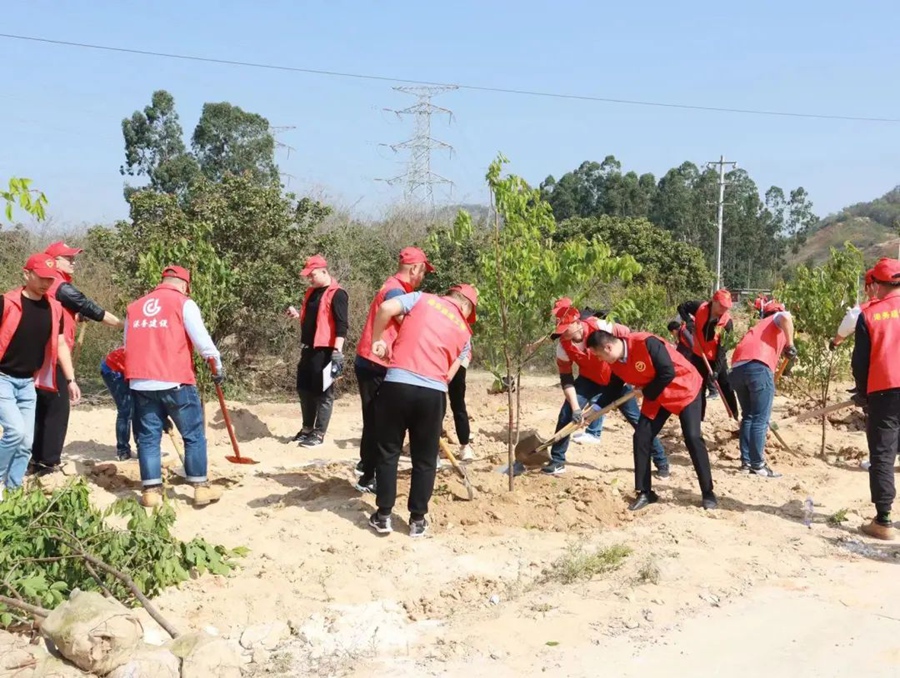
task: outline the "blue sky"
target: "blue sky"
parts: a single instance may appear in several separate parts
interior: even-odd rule
[[[661,2],[624,3],[457,0],[453,2],[333,0],[130,2],[95,0],[88,2],[33,1],[5,4],[0,32],[111,46],[412,79],[687,104],[900,119],[900,94],[895,85],[900,53],[900,4],[893,2]],[[391,83],[214,65],[0,39],[4,76],[0,90],[0,181],[11,175],[30,177],[48,195],[52,217],[64,224],[106,222],[127,216],[118,169],[124,160],[120,120],[148,103],[153,89],[166,89],[174,95],[186,134],[190,135],[204,101],[227,101],[266,116],[274,126],[296,126],[278,138],[297,150],[277,157],[282,170],[292,175],[291,190],[319,195],[372,215],[402,196],[401,188],[374,181],[403,173],[403,157],[380,145],[408,139],[413,127],[383,109],[407,107],[414,99],[392,91]],[[511,169],[534,183],[613,153],[627,169],[660,174],[686,160],[701,164],[723,155],[738,162],[761,186],[806,187],[820,215],[878,196],[900,182],[900,123],[871,123],[743,115],[632,106],[459,90],[434,99],[455,113],[453,124],[435,119],[434,136],[455,146],[455,156],[435,155],[434,169],[456,182],[452,201],[484,202],[484,169],[499,150],[511,159]]]

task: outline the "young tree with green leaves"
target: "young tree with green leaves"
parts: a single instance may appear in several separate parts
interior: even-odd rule
[[[598,239],[588,240],[584,235],[576,234],[564,242],[556,242],[553,237],[556,225],[550,205],[542,198],[540,189],[533,189],[521,178],[512,174],[503,175],[503,166],[508,162],[501,154],[490,166],[486,177],[490,189],[494,213],[493,228],[488,245],[482,250],[478,259],[477,280],[480,291],[477,341],[486,353],[495,375],[505,374],[509,407],[508,430],[509,488],[514,489],[514,448],[518,439],[520,418],[521,373],[524,366],[534,353],[531,343],[534,337],[545,334],[553,302],[561,296],[578,297],[597,283],[631,279],[641,268],[629,255],[613,257],[609,247]],[[462,212],[457,225],[462,236],[469,232],[468,215]]]
[[[851,342],[846,342],[834,350],[829,350],[828,344],[848,308],[856,304],[860,277],[864,269],[862,253],[848,242],[842,249],[832,248],[829,260],[821,266],[810,268],[799,265],[792,280],[783,284],[775,291],[775,295],[793,315],[798,332],[795,343],[798,349],[798,363],[792,371],[791,377],[805,395],[822,407],[826,407],[833,378],[848,368]],[[826,439],[826,418],[823,414],[821,421],[821,444],[820,453],[824,458]]]
[[[19,178],[13,177],[9,179],[8,186],[5,190],[0,190],[0,199],[4,200],[6,219],[11,222],[16,207],[29,214],[39,220],[44,220],[47,201],[46,196],[41,192],[31,188],[31,180],[26,178]]]

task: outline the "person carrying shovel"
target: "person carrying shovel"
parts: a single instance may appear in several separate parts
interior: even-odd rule
[[[586,349],[586,342],[591,333],[601,329],[619,336],[627,336],[629,329],[623,325],[613,324],[595,317],[585,317],[573,306],[563,309],[554,308],[557,324],[554,335],[559,337],[556,358],[561,384],[565,398],[558,417],[556,432],[560,430],[573,421],[581,423],[585,406],[596,403],[602,399],[611,402],[616,398],[604,398],[612,373],[608,364]],[[559,475],[565,472],[565,463],[570,437],[566,437],[552,445],[551,460],[541,471],[548,475]],[[652,447],[652,457],[660,478],[667,478],[670,474],[668,459],[658,438],[654,437]],[[580,437],[582,442],[599,443],[604,417],[597,417]],[[639,420],[639,412],[635,399],[628,399],[620,408],[624,417],[634,428]],[[573,376],[573,365],[578,366],[578,377]],[[631,391],[630,387],[625,387],[620,396]]]
[[[186,480],[193,488],[193,502],[196,507],[204,506],[221,498],[221,489],[210,485],[207,476],[207,443],[202,406],[197,389],[192,354],[195,348],[205,360],[212,360],[214,365],[213,379],[217,384],[225,380],[225,374],[219,353],[204,325],[199,308],[188,296],[190,288],[190,272],[179,266],[168,266],[163,270],[161,283],[147,295],[131,303],[127,308],[125,332],[125,375],[132,392],[135,417],[138,423],[137,442],[142,489],[141,504],[149,508],[158,506],[162,500],[161,439],[167,417],[173,421],[184,442]]]
[[[701,488],[703,508],[709,510],[717,508],[707,448],[701,429],[702,389],[703,379],[687,359],[677,352],[676,348],[658,336],[648,333],[631,333],[621,338],[604,330],[598,330],[589,335],[586,342],[587,349],[609,365],[613,374],[605,398],[612,400],[621,396],[627,384],[631,384],[643,394],[640,418],[633,437],[636,497],[628,508],[635,512],[659,500],[652,488],[650,462],[652,442],[672,414],[678,415],[684,437]]]
[[[770,305],[771,312],[749,330],[739,342],[732,355],[732,369],[730,377],[740,403],[742,415],[739,432],[741,459],[740,472],[773,479],[782,475],[771,469],[766,462],[764,451],[775,391],[775,373],[780,355],[790,360],[796,358],[797,351],[794,345],[794,328],[791,313]]]
[[[866,430],[870,460],[869,477],[871,500],[876,510],[875,519],[859,528],[864,534],[881,540],[894,540],[895,532],[891,517],[892,504],[896,496],[894,464],[900,447],[900,364],[897,360],[897,347],[900,343],[900,260],[881,258],[872,270],[872,278],[877,288],[876,293],[877,299],[862,310],[857,323],[852,361],[852,370],[856,386],[853,400],[867,412]]]

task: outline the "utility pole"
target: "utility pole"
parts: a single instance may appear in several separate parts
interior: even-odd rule
[[[718,238],[716,254],[716,289],[721,289],[722,284],[721,269],[723,231],[723,222],[725,201],[724,200],[724,193],[726,184],[725,179],[725,166],[730,165],[734,170],[738,163],[731,161],[726,161],[722,155],[718,161],[706,163],[708,168],[718,167],[719,175],[718,185],[719,191],[717,206],[717,216]]]
[[[431,156],[432,149],[448,150],[452,157],[453,147],[446,143],[431,137],[431,119],[434,114],[446,114],[452,123],[452,111],[434,105],[431,101],[432,97],[447,91],[459,89],[455,86],[402,86],[392,87],[395,91],[416,96],[418,101],[410,107],[401,110],[385,109],[401,117],[408,114],[414,116],[415,130],[413,137],[404,142],[388,145],[393,151],[406,150],[410,152],[405,174],[389,179],[381,179],[390,185],[401,182],[405,182],[405,192],[407,199],[425,203],[430,207],[434,207],[434,186],[440,184],[453,185],[452,181],[432,171]]]

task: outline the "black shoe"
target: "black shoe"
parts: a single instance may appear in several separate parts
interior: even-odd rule
[[[409,526],[409,537],[416,538],[424,536],[428,530],[429,524],[424,517],[417,520],[410,519]]]
[[[359,461],[355,467],[354,472],[357,477],[361,477],[364,475],[363,462]]]
[[[716,496],[712,494],[702,499],[702,506],[704,510],[714,510],[718,508],[718,502]]]
[[[770,468],[767,464],[763,464],[762,466],[758,467],[753,467],[750,469],[750,473],[766,478],[773,479],[782,477],[782,474],[779,473]]]
[[[714,390],[710,390],[707,394],[707,399],[715,399],[719,398],[717,390],[713,389]]]
[[[35,476],[40,477],[50,475],[54,473],[61,472],[61,465],[36,465],[34,473]]]
[[[670,469],[668,466],[664,466],[657,469],[656,476],[657,474],[657,478],[666,479],[670,477]]]
[[[297,434],[293,437],[292,442],[296,442],[302,444],[305,439],[308,438],[312,431],[305,431],[301,429]]]
[[[391,520],[391,516],[381,516],[377,510],[370,517],[368,523],[378,534],[388,534],[392,532]]]
[[[741,467],[740,465],[739,473],[744,474],[750,474],[752,470],[752,468],[750,464],[742,462]]]
[[[303,440],[298,444],[302,447],[307,448],[315,448],[320,446],[324,444],[324,438],[322,435],[311,433]]]
[[[651,504],[656,503],[659,499],[658,495],[652,491],[646,492],[640,492],[634,501],[629,505],[628,510],[633,511],[637,511],[642,509]]]
[[[132,455],[130,451],[124,451],[120,452],[117,452],[117,461],[126,461],[131,459]]]
[[[377,494],[377,483],[374,477],[367,479],[361,476],[355,486],[355,489],[363,493]]]
[[[551,462],[544,466],[541,470],[542,473],[548,475],[561,475],[565,473],[565,464],[558,462]]]

